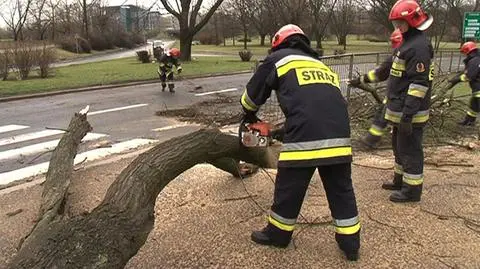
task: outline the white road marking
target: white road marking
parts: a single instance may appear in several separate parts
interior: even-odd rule
[[[3,126],[0,126],[0,133],[3,133],[18,130],[29,128],[29,126],[19,125],[7,125]]]
[[[103,110],[92,112],[88,112],[87,115],[89,116],[101,114],[111,112],[119,111],[124,110],[141,107],[148,106],[148,104],[135,104],[137,105],[132,105],[123,107],[119,107],[110,109]]]
[[[182,124],[177,124],[169,126],[153,129],[151,130],[157,132],[168,130],[174,129],[187,126],[200,126],[200,124],[190,123],[180,123]]]
[[[114,144],[109,148],[102,148],[89,151],[82,153],[77,155],[74,161],[74,165],[85,161],[91,161],[106,157],[113,154],[116,154],[145,145],[156,142],[158,140],[142,139],[133,139],[120,143]],[[30,166],[23,168],[3,173],[0,174],[0,185],[5,185],[19,180],[38,175],[48,172],[49,162],[45,162],[39,164]]]
[[[26,141],[55,135],[64,133],[64,131],[60,130],[45,130],[43,131],[42,131],[30,133],[14,136],[7,138],[0,139],[0,146],[17,143]]]
[[[231,88],[227,89],[216,91],[207,92],[195,94],[195,96],[202,96],[214,94],[228,92],[236,91],[239,89],[237,88]]]
[[[60,139],[56,139],[58,140],[54,140],[46,142],[23,147],[0,152],[0,161],[3,160],[16,158],[22,155],[26,156],[47,151],[53,150],[59,143]],[[93,141],[108,135],[102,134],[92,133],[88,133],[82,140],[82,142]]]

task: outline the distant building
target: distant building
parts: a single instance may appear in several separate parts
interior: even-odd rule
[[[159,27],[159,22],[161,24],[160,13],[152,12],[141,7],[133,5],[124,5],[120,6],[108,6],[106,9],[108,15],[112,18],[116,20],[122,25],[123,25],[125,30],[130,32],[133,31],[150,30],[156,27]]]
[[[155,30],[161,28],[161,27],[163,24],[163,19],[161,13],[158,11],[150,11],[149,13],[148,11],[147,20],[148,24],[146,30]]]

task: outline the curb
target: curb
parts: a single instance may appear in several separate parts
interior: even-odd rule
[[[73,89],[61,90],[35,94],[30,94],[22,95],[7,97],[0,98],[0,103],[20,100],[38,98],[66,94],[83,92],[110,89],[114,88],[123,87],[160,83],[158,79],[152,79],[146,80],[126,83],[112,84],[95,86],[78,88]],[[193,76],[182,77],[177,81],[182,81],[194,79],[225,76],[244,74],[253,72],[250,70],[246,70],[242,71],[222,73],[217,73],[201,75]]]

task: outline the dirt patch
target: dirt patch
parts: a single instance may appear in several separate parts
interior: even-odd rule
[[[294,243],[284,250],[258,246],[252,243],[249,238],[251,231],[262,227],[265,223],[265,216],[271,203],[275,174],[275,170],[262,170],[250,178],[239,180],[209,165],[198,165],[182,174],[168,185],[158,196],[155,211],[155,226],[146,243],[139,252],[128,264],[126,268],[320,268],[374,268],[479,268],[480,260],[478,253],[480,246],[480,208],[478,175],[480,171],[480,158],[479,153],[453,147],[426,150],[426,155],[433,165],[426,165],[425,188],[421,203],[398,205],[388,201],[389,192],[380,188],[381,183],[391,178],[393,163],[391,151],[375,151],[368,154],[358,153],[354,157],[353,178],[362,224],[362,244],[360,261],[355,263],[345,262],[335,243],[329,211],[322,185],[317,174],[312,180],[294,236]],[[0,196],[0,264],[4,265],[15,253],[15,248],[19,240],[33,224],[38,208],[42,187],[37,185],[28,189],[20,190]],[[121,170],[134,159],[130,157],[100,166],[76,171],[69,192],[69,214],[76,215],[91,211],[102,199],[108,187]],[[450,165],[435,166],[433,161],[449,160]],[[453,165],[468,162],[474,165],[469,167]]]

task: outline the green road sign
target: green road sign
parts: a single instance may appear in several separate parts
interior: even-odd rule
[[[480,39],[480,12],[465,12],[464,15],[464,19],[462,37],[465,39],[472,39],[472,38],[476,39]]]

